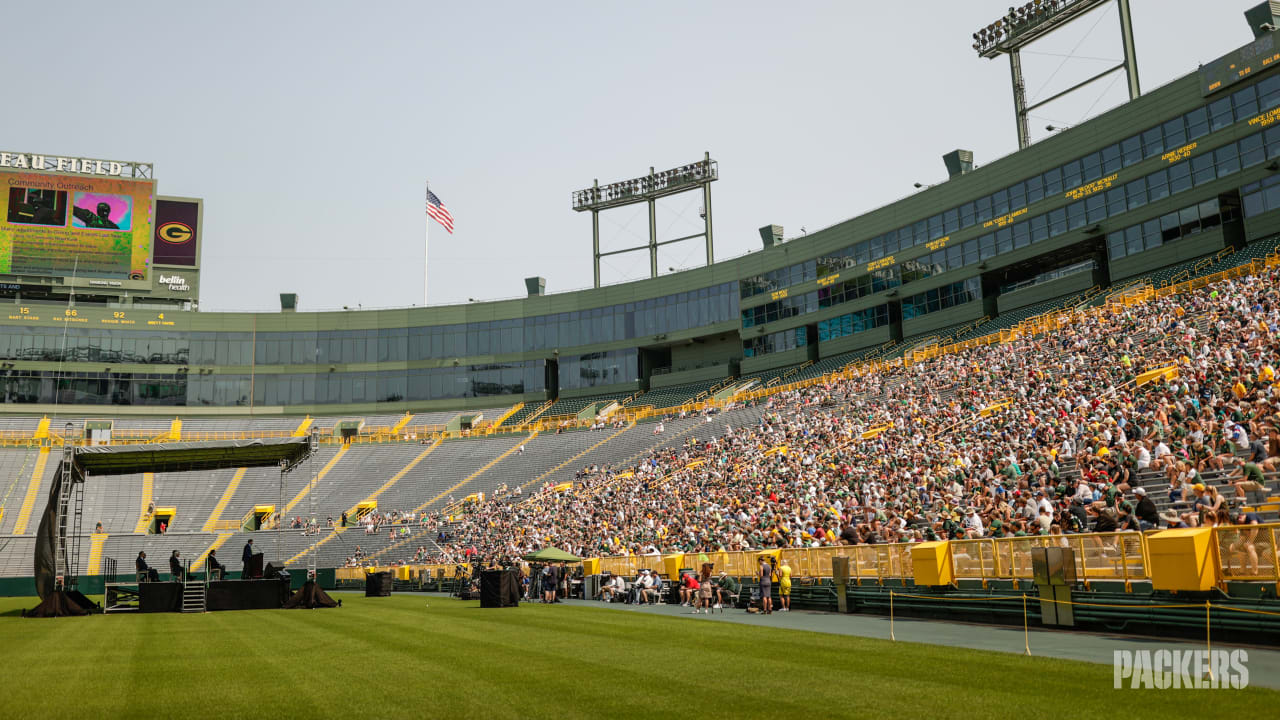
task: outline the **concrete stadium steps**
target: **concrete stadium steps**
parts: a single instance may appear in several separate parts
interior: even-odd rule
[[[115,475],[90,476],[85,483],[83,529],[86,533],[93,531],[96,523],[101,522],[105,532],[115,534],[132,534],[136,532],[142,515],[140,500],[143,494],[143,474]]]
[[[33,576],[34,570],[35,536],[0,536],[0,576],[10,577]]]
[[[0,417],[0,432],[34,433],[39,425],[41,418],[37,417]]]
[[[37,453],[28,483],[12,527],[12,533],[17,535],[34,533],[39,521],[34,521],[46,501],[41,498],[48,487],[48,481],[52,474],[49,461],[54,454],[50,448],[40,448]],[[56,462],[52,467],[56,469]]]
[[[236,490],[227,502],[220,516],[220,522],[240,521],[255,505],[280,505],[281,476],[278,467],[255,467],[247,469]],[[285,476],[284,503],[290,502],[310,479],[310,470],[305,464]],[[315,463],[317,470],[322,469],[337,453],[341,446],[335,445],[320,445],[310,462]]]
[[[583,467],[583,458],[617,440],[635,429],[634,424],[621,428],[612,428],[580,432],[588,435],[589,444],[581,443],[570,449],[576,452],[563,458],[559,462],[520,484],[522,492],[526,489],[531,492],[536,492],[543,485],[549,484],[554,485],[573,480],[577,470]],[[511,485],[509,489],[514,489],[516,485]]]
[[[567,460],[608,437],[613,431],[598,430],[592,431],[579,430],[560,433],[548,431],[525,443],[525,451],[509,454],[470,482],[462,491],[466,493],[483,492],[490,498],[500,485],[505,484],[511,489],[531,482]]]
[[[379,499],[379,507],[406,511],[411,510],[472,475],[499,455],[522,442],[527,435],[505,435],[476,439],[462,439],[446,440],[404,478],[382,494]],[[423,445],[409,444],[404,447],[419,451],[426,449]],[[453,492],[459,500],[468,493],[460,490]],[[444,501],[448,499],[449,493],[445,493]]]
[[[153,501],[157,507],[174,507],[176,513],[168,528],[172,532],[203,532],[205,523],[224,492],[238,473],[236,467],[214,471],[202,471],[156,474],[153,488]]]
[[[81,575],[98,575],[102,574],[102,559],[106,541],[109,537],[109,534],[102,533],[90,535],[90,549],[85,564],[81,569]]]
[[[623,394],[613,394],[566,398],[559,398],[542,416],[548,418],[567,415],[575,415],[593,403],[602,403],[606,405],[614,401],[621,402],[631,396],[631,392]]]
[[[32,478],[32,474],[38,455],[38,447],[10,448],[0,449],[0,501],[4,508],[4,516],[0,521],[0,534],[11,533],[15,525]]]
[[[294,516],[306,519],[309,515],[310,503],[314,502],[316,521],[323,527],[328,517],[332,517],[335,523],[339,522],[342,512],[350,510],[358,503],[369,498],[391,478],[399,473],[415,458],[429,447],[411,443],[386,445],[351,445],[345,454],[318,483],[311,499],[304,499],[285,516],[285,524]],[[292,479],[304,483],[309,480],[309,474],[300,468]],[[380,511],[399,509],[383,505],[379,496],[378,501]],[[412,469],[401,481],[413,474]]]
[[[637,406],[648,405],[658,409],[680,406],[693,401],[701,393],[707,392],[713,387],[726,381],[727,378],[720,378],[700,382],[653,389],[638,396],[631,404]]]
[[[142,481],[140,497],[140,504],[137,522],[134,529],[134,533],[145,533],[147,530],[152,517],[148,513],[149,506],[153,504],[154,492],[154,473],[149,472],[145,472],[141,474]]]
[[[212,532],[222,522],[225,509],[238,490],[249,468],[237,468],[234,472],[231,479],[206,517],[201,529],[202,532]]]

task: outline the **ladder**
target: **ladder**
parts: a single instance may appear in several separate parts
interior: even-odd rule
[[[61,466],[58,471],[61,475],[56,506],[56,546],[54,550],[54,566],[55,584],[60,577],[63,587],[58,589],[76,589],[78,584],[81,522],[83,513],[84,494],[84,484],[75,482],[73,471],[73,442],[70,431],[65,436]]]
[[[182,613],[206,613],[206,586],[204,580],[191,580],[189,574],[183,584]]]

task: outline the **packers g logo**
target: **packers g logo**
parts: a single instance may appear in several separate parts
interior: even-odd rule
[[[158,228],[158,236],[165,242],[173,244],[182,244],[192,239],[194,232],[190,226],[184,223],[174,221],[166,223]]]

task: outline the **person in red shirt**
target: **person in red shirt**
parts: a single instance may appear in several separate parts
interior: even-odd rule
[[[680,594],[682,606],[690,606],[695,602],[697,591],[700,587],[699,582],[692,572],[687,572],[682,575]]]

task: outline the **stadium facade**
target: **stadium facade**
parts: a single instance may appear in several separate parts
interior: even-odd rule
[[[800,238],[784,241],[775,225],[761,229],[764,249],[738,258],[653,279],[583,291],[441,307],[335,312],[212,313],[196,311],[194,304],[80,291],[71,304],[51,293],[30,293],[17,281],[3,288],[12,303],[0,317],[0,339],[5,411],[19,414],[86,412],[108,404],[114,413],[334,414],[479,408],[587,396],[625,396],[642,391],[772,373],[806,363],[847,358],[896,341],[899,352],[923,338],[949,338],[997,326],[1002,318],[1224,251],[1271,240],[1280,230],[1280,87],[1269,34],[1232,55],[1255,62],[1247,76],[1213,86],[1201,69],[1019,152],[974,169],[953,161],[949,180],[897,202]],[[161,269],[155,278],[172,297],[195,297],[183,273]]]

